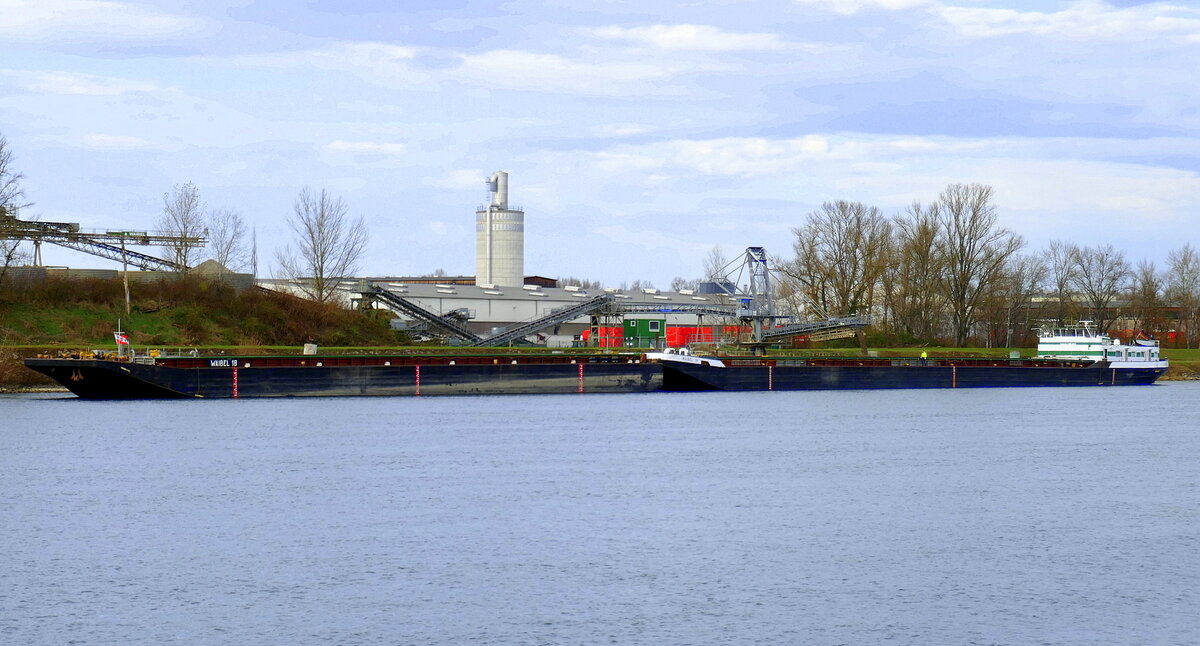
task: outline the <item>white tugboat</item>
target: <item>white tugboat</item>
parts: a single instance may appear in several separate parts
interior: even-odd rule
[[[1159,341],[1138,339],[1134,345],[1126,345],[1106,335],[1100,334],[1091,321],[1084,320],[1075,325],[1050,328],[1040,328],[1037,352],[1037,358],[1100,361],[1107,362],[1110,368],[1120,371],[1129,370],[1160,369],[1165,371],[1168,366],[1168,361],[1160,357]]]

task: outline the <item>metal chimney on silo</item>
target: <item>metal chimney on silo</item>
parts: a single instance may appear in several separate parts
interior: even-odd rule
[[[490,197],[489,202],[476,211],[477,232],[476,285],[483,286],[489,285],[515,287],[523,285],[524,278],[523,255],[523,210],[508,207],[508,173],[499,170],[486,180]]]

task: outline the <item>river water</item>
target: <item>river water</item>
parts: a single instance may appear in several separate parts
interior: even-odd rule
[[[0,396],[0,642],[15,644],[596,644],[1200,644],[1200,383],[1165,383],[1150,387],[418,398],[88,402],[57,394]]]

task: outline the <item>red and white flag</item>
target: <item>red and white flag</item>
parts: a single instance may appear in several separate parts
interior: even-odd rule
[[[128,336],[124,333],[118,332],[114,332],[114,336],[117,344],[120,345],[129,345],[129,341]]]

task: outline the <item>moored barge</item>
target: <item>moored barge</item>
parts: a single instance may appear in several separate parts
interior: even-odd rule
[[[1113,362],[1051,359],[905,358],[824,358],[794,359],[751,357],[713,359],[706,363],[680,362],[670,357],[657,357],[664,363],[663,388],[670,391],[758,391],[932,388],[1145,385],[1152,384],[1166,371],[1166,367],[1123,368]]]
[[[700,357],[678,352],[655,353],[647,356],[664,364],[664,389],[680,391],[710,390],[729,391],[854,389],[1150,385],[1167,372],[1168,362],[1161,358],[1157,341],[1143,339],[1127,345],[1096,331],[1088,320],[1076,325],[1039,330],[1038,353],[1033,358],[928,358],[833,357],[815,358],[736,357]]]
[[[479,355],[386,355],[190,357],[34,358],[23,361],[27,367],[51,377],[79,397],[98,399],[287,397],[300,396],[398,396],[645,392],[662,390],[662,371],[660,365],[645,362],[642,354],[625,353],[608,355],[533,354]]]
[[[485,354],[320,355],[207,357],[139,355],[25,359],[25,365],[54,379],[80,397],[99,399],[288,397],[299,396],[395,396],[712,391],[783,391],[787,390],[1151,385],[1167,371],[1167,362],[1160,357],[1157,342],[1143,341],[1126,346],[1085,326],[1042,332],[1037,356],[1030,358],[946,358],[694,356],[686,351],[597,354],[557,352]]]

